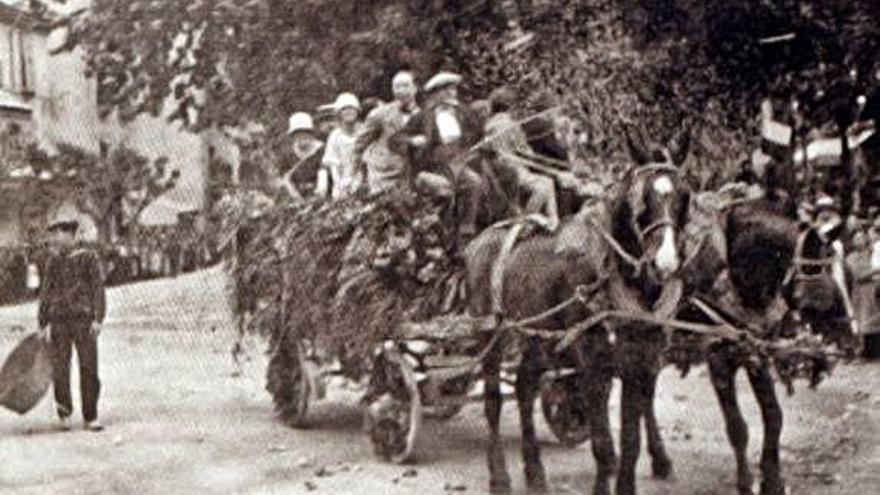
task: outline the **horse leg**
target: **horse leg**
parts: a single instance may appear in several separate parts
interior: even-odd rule
[[[621,417],[621,457],[616,491],[616,495],[636,495],[636,472],[637,462],[640,455],[641,439],[640,435],[641,423],[647,401],[646,384],[648,378],[640,375],[640,373],[625,373],[622,382]]]
[[[784,495],[785,491],[784,481],[781,476],[780,461],[780,439],[783,423],[783,413],[778,401],[772,376],[766,362],[760,366],[748,369],[748,376],[760,408],[764,426],[764,435],[761,459],[762,481],[760,487],[760,495]]]
[[[672,477],[674,473],[672,462],[667,453],[665,447],[659,428],[654,409],[656,389],[656,384],[658,376],[654,375],[649,385],[647,404],[645,408],[645,427],[648,444],[648,449],[652,459],[652,469],[654,477],[658,479],[668,479]]]
[[[610,495],[610,480],[616,470],[617,462],[610,426],[608,405],[613,382],[613,375],[610,370],[600,369],[599,363],[595,363],[585,373],[585,384],[591,435],[591,448],[596,464],[596,474],[593,495]]]
[[[519,408],[522,436],[522,451],[526,481],[530,491],[543,493],[548,491],[544,467],[541,460],[540,448],[536,433],[533,413],[536,400],[540,389],[541,365],[539,349],[534,343],[529,343],[523,355],[517,372],[516,395]]]
[[[711,380],[724,416],[728,437],[734,452],[737,465],[737,487],[740,495],[751,495],[753,478],[748,465],[747,455],[748,433],[748,428],[739,408],[736,393],[735,376],[737,367],[722,355],[711,354],[708,361]]]
[[[488,352],[483,361],[484,389],[484,409],[489,428],[488,465],[490,477],[490,493],[497,494],[511,493],[511,481],[507,470],[504,452],[500,436],[500,419],[503,400],[500,387],[500,371],[502,356],[501,342],[496,342],[492,349]]]

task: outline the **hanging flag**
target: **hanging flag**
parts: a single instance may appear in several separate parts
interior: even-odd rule
[[[820,166],[836,166],[840,164],[842,152],[840,138],[823,138],[810,141],[806,146],[806,162]],[[848,133],[848,139],[849,147],[852,151],[858,148],[868,139],[874,135],[875,130],[870,128],[855,132]],[[804,162],[804,149],[799,147],[794,153],[794,162],[799,164]]]
[[[794,133],[792,126],[783,123],[775,120],[772,102],[769,98],[765,98],[761,104],[761,131],[762,143],[761,148],[767,154],[780,161],[786,161],[790,156]]]

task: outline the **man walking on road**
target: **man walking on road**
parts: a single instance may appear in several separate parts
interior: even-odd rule
[[[83,417],[86,431],[99,431],[103,429],[97,418],[97,405],[100,389],[98,369],[97,340],[105,314],[105,290],[102,270],[97,255],[90,250],[75,245],[75,238],[78,227],[77,221],[58,221],[49,226],[49,231],[58,247],[58,252],[51,257],[47,266],[39,307],[38,320],[41,333],[50,344],[53,367],[53,386],[57,411],[62,429],[68,430],[73,409],[70,390],[70,366],[72,347],[76,347],[78,357]]]

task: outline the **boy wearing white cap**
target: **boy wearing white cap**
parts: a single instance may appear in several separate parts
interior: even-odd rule
[[[315,193],[324,145],[316,136],[317,131],[312,118],[307,112],[297,112],[290,116],[288,123],[288,134],[291,138],[295,162],[288,168],[282,170],[281,186],[286,190],[290,197],[297,200],[310,196]]]
[[[329,135],[321,164],[323,169],[319,172],[317,192],[320,196],[328,193],[332,199],[341,199],[354,195],[364,182],[365,173],[358,165],[355,153],[355,143],[362,127],[358,120],[361,109],[360,101],[353,93],[342,93],[337,98],[335,104],[338,120],[338,125]]]
[[[379,106],[369,113],[365,120],[363,129],[356,141],[355,154],[359,163],[363,163],[366,168],[367,183],[371,194],[394,188],[403,179],[406,169],[406,160],[404,156],[394,152],[389,147],[389,138],[404,128],[410,119],[419,110],[415,100],[417,90],[412,73],[404,71],[396,74],[391,82],[394,101]]]

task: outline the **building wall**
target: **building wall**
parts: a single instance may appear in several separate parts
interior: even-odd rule
[[[133,122],[122,124],[113,116],[103,120],[99,118],[96,102],[96,82],[85,76],[85,63],[79,50],[51,55],[50,51],[63,43],[66,33],[63,28],[46,33],[22,32],[24,52],[9,48],[10,39],[18,47],[17,40],[10,36],[10,25],[0,24],[0,91],[11,88],[18,75],[2,68],[13,62],[8,59],[27,52],[27,69],[32,75],[28,80],[32,87],[32,95],[24,99],[32,110],[30,118],[25,114],[0,110],[0,126],[3,122],[16,121],[36,138],[42,147],[51,153],[56,152],[58,143],[69,143],[98,154],[103,142],[111,148],[125,145],[152,159],[164,156],[169,159],[168,168],[180,170],[178,185],[158,200],[155,208],[149,208],[142,214],[146,217],[161,216],[167,221],[169,211],[181,212],[199,210],[205,208],[209,148],[219,149],[236,167],[238,159],[237,149],[216,132],[198,136],[169,123],[165,118],[142,115]],[[65,3],[63,8],[73,10],[88,5],[89,0],[72,0]]]
[[[64,30],[56,30],[34,44],[37,87],[34,117],[38,131],[38,138],[42,146],[50,152],[56,151],[56,144],[65,143],[81,147],[95,153],[99,152],[99,143],[104,132],[98,115],[95,97],[97,84],[84,76],[85,65],[80,51],[50,55],[49,50],[57,46],[63,40]]]
[[[78,50],[73,52],[40,57],[48,77],[42,79],[41,93],[47,96],[38,116],[41,140],[48,149],[53,149],[58,142],[68,142],[98,152],[102,140],[112,148],[123,145],[131,148],[152,159],[164,156],[169,159],[169,168],[179,170],[181,174],[178,186],[167,193],[166,201],[173,203],[182,211],[202,209],[204,201],[204,187],[207,165],[201,138],[170,123],[166,119],[142,115],[132,122],[122,124],[113,115],[102,121],[97,113],[95,81],[84,77],[85,64]],[[57,30],[50,35],[48,47],[63,40],[64,32]],[[52,76],[63,73],[63,77]]]

